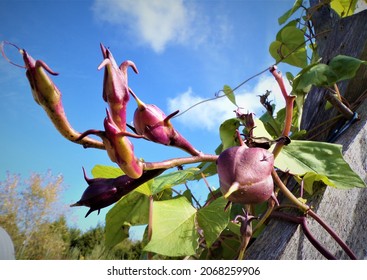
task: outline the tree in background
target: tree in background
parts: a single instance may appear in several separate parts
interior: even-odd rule
[[[141,242],[133,242],[127,239],[113,249],[107,249],[104,244],[105,236],[105,230],[103,225],[98,225],[83,233],[80,229],[67,226],[66,216],[68,206],[60,204],[60,196],[64,190],[63,177],[59,175],[55,176],[49,171],[45,175],[37,174],[32,174],[29,179],[22,181],[21,176],[8,173],[6,179],[0,182],[0,226],[6,230],[14,243],[16,259],[130,259],[139,259],[141,254],[142,248]]]
[[[60,259],[67,248],[64,239],[68,230],[65,219],[63,215],[65,212],[60,204],[59,196],[64,188],[62,175],[55,176],[49,171],[45,175],[37,174],[32,174],[29,179],[22,181],[19,175],[14,175],[8,174],[5,180],[0,182],[0,224],[9,234],[14,242],[16,259]]]

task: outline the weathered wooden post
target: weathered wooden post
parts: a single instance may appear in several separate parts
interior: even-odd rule
[[[367,257],[367,189],[354,188],[346,191],[328,187],[320,190],[317,194],[313,196],[310,202],[315,211],[327,222],[350,247],[360,260]],[[323,63],[327,63],[332,58],[339,54],[355,57],[367,61],[367,10],[346,18],[340,18],[332,11],[328,5],[318,6],[318,0],[310,0],[312,19],[316,34],[323,34],[317,38],[318,51]],[[347,132],[337,139],[336,143],[343,145],[343,153],[346,160],[365,182],[367,181],[367,66],[361,66],[356,75],[352,80],[345,81],[337,84],[342,95],[351,105],[353,111],[358,112],[360,120],[352,125]],[[272,219],[265,230],[247,250],[246,259],[325,259],[310,243],[297,225],[288,222]],[[336,116],[339,112],[335,109],[325,111],[326,95],[325,89],[313,88],[306,99],[301,127],[310,130],[317,125]],[[338,258],[343,259],[348,259],[347,255],[341,250],[338,244],[313,220],[309,219],[309,227],[314,236]],[[313,140],[325,141],[331,133],[340,123],[330,125],[316,130],[312,135]]]

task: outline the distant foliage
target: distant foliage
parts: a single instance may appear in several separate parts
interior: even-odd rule
[[[142,247],[139,243],[135,243],[127,240],[117,246],[112,250],[106,250],[104,244],[104,227],[100,225],[84,233],[80,229],[71,228],[67,225],[66,218],[67,213],[66,206],[60,203],[60,196],[64,188],[62,176],[55,176],[48,172],[44,175],[38,174],[33,174],[28,179],[23,181],[19,175],[11,174],[8,173],[6,179],[0,182],[0,226],[4,228],[10,235],[14,244],[16,259],[34,260],[49,259],[135,259],[139,258]]]

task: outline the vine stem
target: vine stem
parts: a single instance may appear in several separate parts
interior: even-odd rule
[[[320,224],[333,238],[340,246],[344,251],[352,260],[356,260],[357,258],[356,256],[349,247],[338,235],[335,231],[318,216],[315,212],[310,209],[308,212],[309,217],[310,216]]]
[[[153,195],[150,195],[149,198],[149,214],[148,227],[148,231],[147,235],[148,242],[150,242],[152,237],[153,229],[153,214],[154,200]],[[151,252],[147,252],[147,257],[150,261],[152,258],[152,254]]]
[[[307,218],[304,216],[299,217],[288,214],[281,212],[275,212],[270,216],[273,218],[278,218],[298,224],[300,224],[305,235],[312,245],[326,258],[330,260],[334,260],[337,258],[329,251],[313,236],[308,227],[307,222]]]
[[[297,199],[289,189],[287,188],[278,175],[274,169],[272,173],[273,180],[286,197],[298,208],[305,214],[309,215],[311,217],[323,227],[340,246],[349,257],[354,260],[358,258],[356,256],[345,242],[341,239],[335,231],[327,224],[306,204]],[[304,228],[304,225],[301,226]]]
[[[286,186],[280,178],[274,168],[272,171],[272,177],[275,183],[278,187],[289,200],[298,208],[305,214],[307,214],[313,218],[322,226],[341,247],[345,252],[351,259],[356,259],[355,255],[343,240],[338,236],[334,230],[329,226],[306,204],[302,202],[298,199],[294,195]],[[269,69],[272,74],[276,80],[280,88],[286,104],[286,112],[284,130],[283,128],[282,136],[289,136],[291,129],[293,113],[293,108],[295,97],[288,94],[285,87],[283,79],[280,73],[276,71],[277,69],[275,65]],[[324,249],[320,243],[312,236],[308,229],[305,216],[302,221],[298,222],[300,223],[306,235],[312,243],[316,248],[320,248],[322,253],[328,258],[335,258],[328,251]],[[275,158],[279,154],[284,145],[283,141],[279,141],[274,148],[273,153]]]
[[[186,164],[196,163],[203,162],[213,162],[217,160],[218,159],[218,155],[201,154],[200,155],[180,158],[175,158],[158,162],[144,162],[143,165],[144,170],[162,169],[161,168],[167,169],[175,167]]]
[[[277,69],[276,65],[273,65],[269,70],[272,74],[277,82],[280,88],[286,104],[285,105],[286,109],[285,124],[282,132],[282,136],[284,136],[288,137],[290,133],[292,124],[292,120],[293,112],[294,101],[296,97],[288,94],[285,87],[284,81],[280,72],[277,71]],[[279,141],[275,146],[273,152],[275,158],[279,153],[284,145],[283,141]]]
[[[303,212],[306,213],[310,210],[310,207],[306,204],[302,202],[294,196],[294,194],[287,188],[278,175],[275,170],[274,168],[272,171],[272,177],[275,183],[283,194],[295,205]]]

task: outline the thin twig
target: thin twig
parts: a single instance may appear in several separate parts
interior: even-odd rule
[[[187,184],[187,182],[184,183],[186,189],[189,191],[190,191],[192,199],[194,200],[196,204],[199,209],[202,208],[202,207],[199,202],[196,198],[192,193]]]

